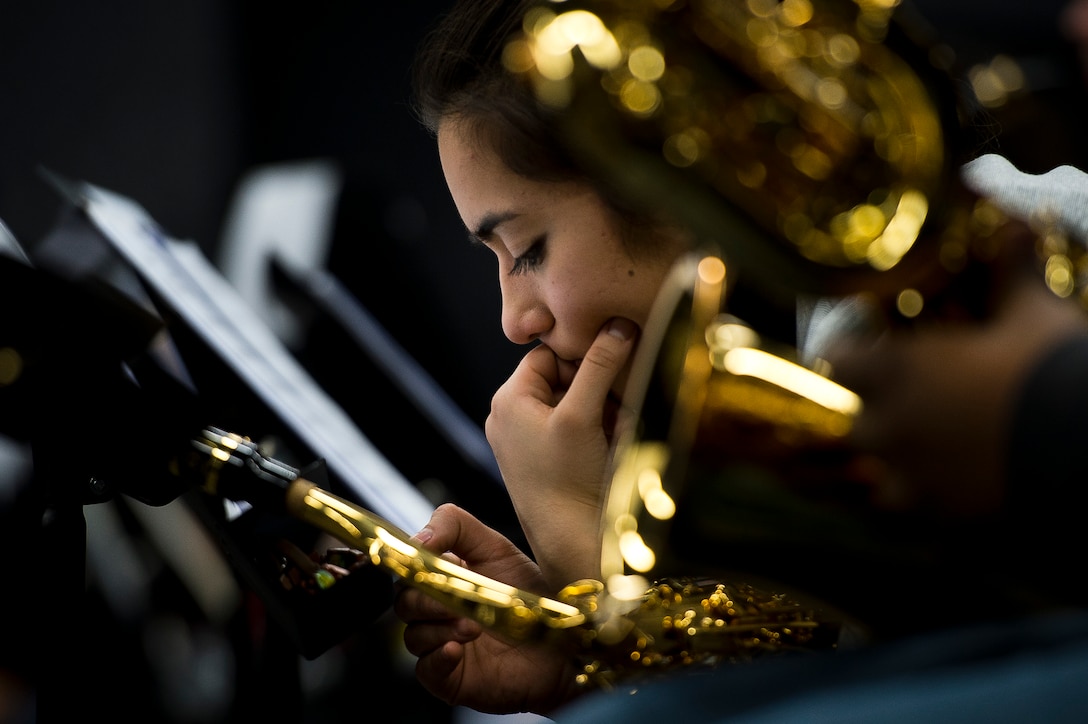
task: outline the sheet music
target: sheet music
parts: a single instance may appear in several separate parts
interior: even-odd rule
[[[205,256],[195,243],[168,238],[145,210],[130,199],[89,184],[80,184],[81,200],[91,220],[155,290],[162,296],[281,419],[359,495],[361,504],[408,533],[414,533],[429,519],[433,506],[370,442],[345,412],[325,392]]]

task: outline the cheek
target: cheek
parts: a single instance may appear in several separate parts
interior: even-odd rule
[[[568,325],[591,338],[612,317],[622,317],[630,319],[643,328],[659,286],[651,281],[640,283],[638,273],[633,276],[628,273],[630,267],[624,267],[610,274],[582,274],[576,279],[569,277],[560,280],[551,287],[550,306],[557,320],[565,320]]]
[[[625,272],[622,298],[625,308],[624,315],[636,322],[640,328],[644,328],[648,319],[651,310],[660,292],[669,268],[647,267],[635,270],[634,275],[629,275]]]
[[[602,315],[608,313],[607,297],[600,293],[600,288],[594,285],[592,280],[574,280],[567,278],[549,286],[547,294],[547,304],[558,325],[580,330],[593,326]]]

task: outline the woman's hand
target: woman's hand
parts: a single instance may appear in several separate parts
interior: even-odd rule
[[[581,578],[600,578],[599,529],[605,488],[611,468],[613,428],[618,407],[609,394],[633,349],[636,324],[626,319],[614,319],[601,330],[576,371],[561,362],[547,346],[538,346],[527,354],[508,381],[495,393],[485,429],[524,532],[552,592]]]
[[[512,643],[492,634],[476,622],[459,616],[420,590],[400,584],[393,610],[406,625],[403,638],[408,651],[417,657],[416,677],[429,692],[452,706],[465,706],[487,713],[509,713],[528,711],[544,714],[578,694],[576,661],[561,647],[543,642]],[[428,524],[415,537],[424,547],[482,575],[526,591],[541,592],[546,585],[537,566],[509,540],[455,505],[447,504],[437,508]]]

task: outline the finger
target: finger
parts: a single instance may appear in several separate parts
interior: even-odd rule
[[[580,409],[602,409],[612,387],[630,357],[638,327],[630,320],[622,318],[614,318],[604,326],[583,358],[580,366],[564,398],[564,404],[570,404]]]
[[[543,344],[536,347],[523,357],[514,372],[492,396],[491,411],[485,423],[485,432],[490,435],[490,428],[495,426],[520,428],[523,424],[521,417],[527,414],[534,416],[545,415],[557,404],[556,388],[559,383],[558,362],[553,351]],[[526,406],[527,400],[537,404]]]
[[[487,561],[494,553],[496,542],[502,536],[467,511],[452,503],[445,503],[436,508],[429,521],[415,537],[423,542],[428,550],[445,554],[452,551],[455,555],[444,555],[447,559],[463,567],[470,567],[482,560]]]
[[[456,642],[447,642],[445,645],[422,657],[417,660],[415,670],[417,678],[425,688],[440,699],[447,701],[452,693],[448,691],[450,678],[461,664],[464,658],[464,647]]]
[[[481,635],[482,629],[478,624],[466,619],[460,619],[455,621],[435,623],[415,623],[406,625],[403,634],[403,639],[406,650],[413,655],[419,657],[426,656],[452,642],[462,644],[472,641]]]
[[[553,404],[554,390],[561,386],[559,363],[554,352],[547,345],[541,344],[527,353],[506,385],[513,393],[519,396],[531,395],[545,404]]]
[[[394,597],[393,608],[394,612],[401,621],[409,624],[419,621],[429,621],[452,620],[461,616],[429,595],[413,588],[404,588]]]

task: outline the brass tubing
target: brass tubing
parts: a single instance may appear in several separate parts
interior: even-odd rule
[[[587,622],[585,614],[574,606],[527,592],[480,575],[423,548],[400,529],[378,516],[299,477],[287,487],[286,508],[292,515],[366,553],[373,565],[386,569],[410,585],[418,588],[453,610],[509,637],[519,640],[547,638],[550,633],[581,626]]]

